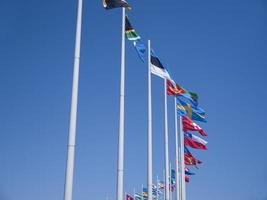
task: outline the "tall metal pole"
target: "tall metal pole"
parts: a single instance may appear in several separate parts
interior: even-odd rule
[[[75,154],[75,150],[76,128],[77,112],[78,90],[79,69],[80,53],[81,32],[82,18],[82,0],[78,0],[78,9],[77,18],[76,31],[75,52],[74,59],[73,80],[72,88],[71,109],[70,115],[69,134],[68,138],[67,155],[67,161],[66,168],[65,181],[64,196],[64,200],[72,200],[73,182],[74,160]]]
[[[168,135],[168,127],[167,104],[167,80],[165,77],[164,82],[164,115],[165,129],[164,133],[165,147],[165,186],[166,184],[165,191],[165,200],[170,200],[170,193],[169,186],[170,188],[169,179],[169,152]]]
[[[184,135],[182,121],[182,117],[179,118],[180,124],[180,141],[181,157],[181,176],[182,192],[182,200],[186,200],[186,192],[185,175],[185,170],[184,153]]]
[[[148,145],[147,150],[148,154],[147,167],[147,180],[148,196],[148,200],[152,200],[152,160],[152,107],[151,88],[151,66],[150,68],[151,60],[151,47],[150,40],[148,40]]]
[[[120,105],[119,126],[118,147],[118,154],[117,173],[117,200],[123,200],[123,183],[124,163],[124,109],[125,89],[125,8],[122,8],[122,29],[121,50],[121,66],[120,87]]]
[[[174,99],[174,110],[175,126],[175,164],[176,170],[175,168],[176,174],[176,200],[179,200],[180,187],[179,176],[180,175],[179,170],[179,166],[180,160],[179,162],[179,157],[178,150],[179,152],[178,143],[178,120],[176,105],[177,107],[177,100],[175,96]]]

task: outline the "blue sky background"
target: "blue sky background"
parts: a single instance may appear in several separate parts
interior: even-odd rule
[[[131,22],[144,41],[151,39],[152,45],[164,64],[171,70],[175,80],[187,89],[197,92],[200,97],[200,104],[207,112],[208,124],[200,124],[209,135],[208,151],[192,151],[203,163],[198,170],[191,168],[197,173],[187,186],[188,200],[198,199],[213,200],[267,200],[266,116],[267,80],[267,2],[263,0],[232,0],[144,1],[128,1],[134,9],[128,14]],[[40,0],[13,1],[1,0],[0,5],[0,58],[0,92],[1,96],[0,135],[0,200],[57,200],[63,198],[64,182],[72,77],[76,15],[76,1]],[[88,1],[84,0],[78,110],[76,158],[74,180],[74,200],[94,199],[102,200],[109,196],[110,200],[115,200],[119,97],[121,9],[106,11],[102,8],[101,1]],[[141,190],[141,185],[146,184],[147,98],[147,68],[138,58],[131,43],[126,41],[126,98],[125,151],[125,191]],[[153,148],[154,179],[158,174],[162,179],[163,161],[163,80],[153,76]],[[169,97],[169,124],[171,161],[174,166],[173,99]]]

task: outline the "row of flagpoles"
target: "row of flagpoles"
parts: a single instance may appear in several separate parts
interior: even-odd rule
[[[188,132],[191,131],[197,131],[203,136],[208,136],[193,120],[205,122],[205,111],[198,106],[198,98],[197,94],[186,90],[177,84],[173,80],[168,71],[162,64],[159,58],[151,47],[151,43],[149,39],[146,52],[146,46],[142,43],[141,38],[134,30],[126,14],[126,9],[131,10],[130,5],[124,0],[103,0],[103,5],[105,9],[122,8],[122,27],[121,50],[121,65],[120,88],[119,135],[118,148],[117,179],[117,196],[116,200],[124,200],[123,189],[124,161],[124,109],[125,87],[125,35],[128,40],[132,41],[140,59],[145,62],[145,56],[147,51],[148,77],[148,126],[147,161],[147,196],[144,196],[144,191],[142,191],[142,200],[154,200],[153,195],[155,188],[152,175],[153,166],[152,157],[152,109],[151,86],[151,73],[164,79],[164,128],[165,126],[164,135],[165,169],[165,180],[161,182],[164,186],[164,200],[170,200],[170,185],[176,185],[176,200],[186,200],[185,182],[189,182],[189,177],[184,174],[194,175],[185,165],[197,165],[202,162],[193,157],[186,146],[198,149],[206,149],[207,142],[203,139]],[[78,0],[78,6],[75,49],[72,93],[70,119],[66,169],[64,195],[64,200],[72,200],[74,159],[75,149],[76,124],[78,93],[79,63],[80,55],[81,32],[82,18],[82,0]],[[167,102],[167,96],[174,96],[175,124],[175,170],[170,170],[169,155],[168,123]],[[138,200],[138,192],[133,197],[127,193],[126,200]],[[157,198],[159,190],[159,183],[157,177]],[[179,126],[180,130],[178,132],[178,118],[179,120]],[[174,171],[175,175],[169,174]]]

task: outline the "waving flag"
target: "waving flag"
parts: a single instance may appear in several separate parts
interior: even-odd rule
[[[187,132],[185,132],[184,135],[184,144],[187,146],[189,146],[196,149],[207,150],[206,144],[208,143],[204,140],[194,135]]]
[[[135,193],[134,196],[134,200],[142,200],[143,199],[141,194]]]
[[[139,40],[135,40],[133,43],[136,51],[137,52],[139,57],[142,61],[143,62],[145,62],[145,56],[146,48],[144,44],[142,43],[140,39]]]
[[[181,94],[185,95],[194,101],[195,104],[197,104],[198,99],[198,95],[196,93],[192,92],[189,91],[185,89],[179,85],[178,84],[174,84],[170,81],[167,81],[167,94],[170,95],[183,95]]]
[[[183,96],[179,96],[178,98],[177,96],[177,111],[180,116],[186,116],[190,119],[198,121],[206,122],[205,115],[205,111],[201,108],[190,101],[190,100]]]
[[[103,7],[107,10],[115,8],[124,7],[128,9],[131,9],[130,5],[124,0],[103,0]]]
[[[131,41],[137,40],[141,38],[136,32],[134,28],[132,26],[127,16],[126,15],[125,22],[125,33],[128,40],[133,40]]]
[[[190,180],[191,179],[187,176],[185,176],[185,180],[188,184]]]
[[[142,195],[144,199],[147,199],[148,195],[148,189],[147,188],[143,188]]]
[[[158,76],[162,78],[165,78],[169,80],[172,80],[169,73],[165,67],[164,67],[159,59],[155,54],[153,50],[151,50],[151,61],[150,65],[151,73],[153,73],[153,74]]]
[[[126,200],[134,200],[134,199],[131,195],[126,193]]]
[[[203,129],[187,117],[182,116],[184,117],[182,117],[183,131],[197,131],[203,136],[207,136],[207,135]]]
[[[158,184],[158,188],[160,189],[164,189],[165,187],[165,185],[164,181],[159,181]]]
[[[194,165],[201,164],[202,162],[194,157],[185,145],[184,147],[184,156],[185,164],[188,165]]]
[[[185,174],[188,175],[194,175],[196,174],[192,172],[188,169],[190,168],[185,168]]]
[[[176,95],[185,94],[186,92],[184,89],[177,84],[174,86],[172,82],[168,80],[167,81],[167,95]]]

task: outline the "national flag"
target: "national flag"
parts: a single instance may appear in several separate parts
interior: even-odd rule
[[[130,10],[131,8],[131,6],[124,0],[102,0],[103,2],[103,7],[107,10],[115,8],[122,7],[126,8]]]
[[[134,197],[133,197],[129,194],[126,193],[126,200],[134,200]]]
[[[135,30],[132,26],[127,16],[125,18],[125,33],[128,40],[132,40],[132,41],[140,39],[141,37],[137,34]]]
[[[184,156],[185,164],[188,165],[194,165],[201,164],[202,162],[194,157],[185,145],[184,147]]]
[[[184,89],[178,85],[179,84],[173,85],[173,83],[171,81],[167,80],[167,95],[177,95],[184,94],[186,93]]]
[[[137,193],[135,193],[134,196],[134,200],[143,200],[142,195]]]
[[[187,117],[184,116],[182,117],[183,131],[197,131],[203,136],[207,136],[207,135],[204,130],[190,119]]]
[[[170,95],[185,95],[194,101],[195,104],[197,104],[198,100],[198,95],[195,93],[187,90],[182,87],[178,84],[174,84],[170,81],[168,79],[167,84],[167,94]]]
[[[147,188],[143,188],[142,194],[143,198],[149,197],[148,196],[148,189]]]
[[[172,80],[168,71],[167,70],[162,64],[159,58],[155,54],[153,50],[151,50],[151,61],[150,65],[151,73],[153,73],[153,74],[165,79],[165,78],[169,80]]]
[[[179,97],[177,97],[177,113],[181,116],[186,116],[190,119],[198,121],[206,122],[205,115],[205,111],[201,108],[193,103],[188,99],[184,96],[179,95]]]
[[[193,148],[198,149],[207,150],[206,144],[208,143],[204,140],[194,135],[187,132],[185,132],[184,135],[184,144],[187,146],[189,146]]]
[[[176,178],[175,174],[175,170],[173,169],[171,169],[171,180],[174,180],[175,182],[175,176]]]
[[[140,39],[139,40],[135,40],[133,43],[136,51],[137,52],[139,57],[142,61],[143,62],[145,62],[145,56],[146,48],[144,44],[142,43]]]
[[[185,182],[189,183],[190,178],[187,176],[185,176]]]
[[[164,189],[165,187],[165,185],[164,181],[159,181],[158,184],[158,188],[160,189]]]
[[[185,168],[185,174],[188,175],[195,175],[195,173],[191,172],[189,168]]]

